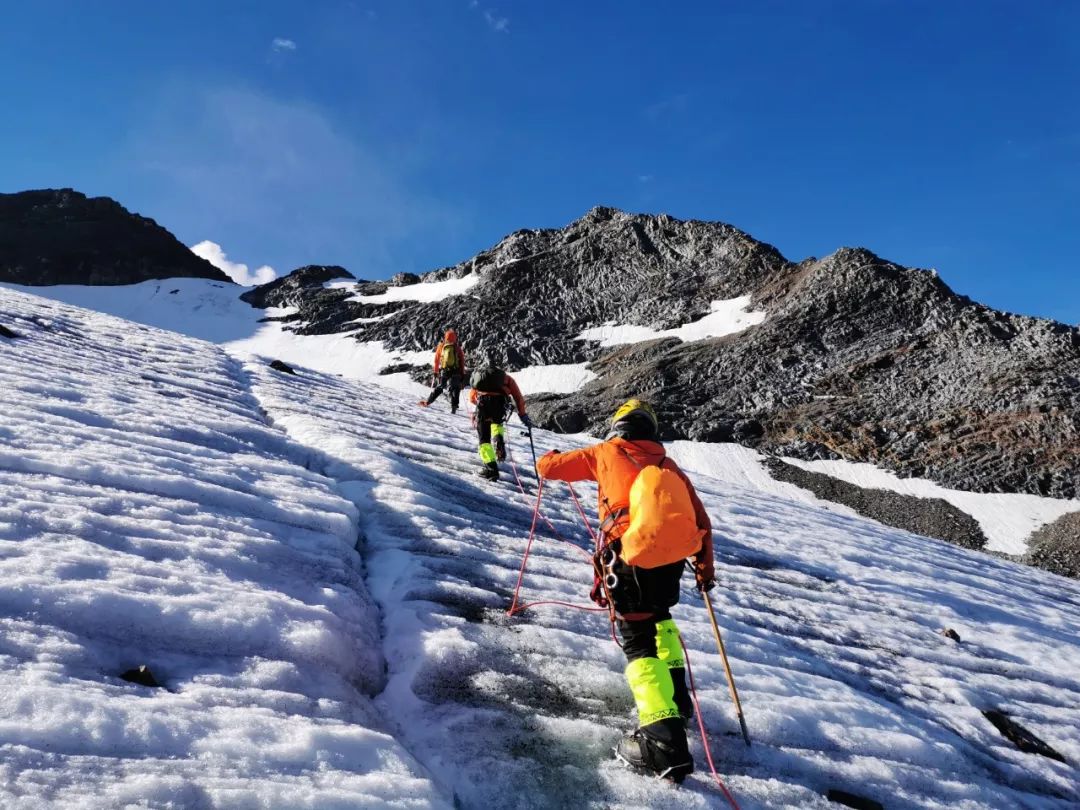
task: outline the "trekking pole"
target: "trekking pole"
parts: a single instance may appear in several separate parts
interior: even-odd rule
[[[533,437],[531,426],[528,430],[528,436],[530,444],[530,447],[534,463],[534,471],[538,479],[540,478],[538,471],[538,466]]]
[[[729,688],[736,710],[743,737],[747,746],[752,746],[741,705],[718,625],[712,603],[707,591],[703,589],[701,592],[707,607],[713,631],[723,663]]]

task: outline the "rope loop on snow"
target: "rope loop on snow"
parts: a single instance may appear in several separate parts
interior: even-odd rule
[[[562,540],[555,531],[553,526],[540,511],[540,506],[543,493],[543,479],[539,479],[537,494],[530,530],[517,581],[511,606],[507,612],[507,616],[512,616],[529,608],[544,605],[560,606],[590,612],[605,610],[602,608],[585,606],[554,600],[545,600],[529,603],[519,604],[520,593],[529,556],[533,542],[536,537],[536,527],[538,518],[543,517],[556,535],[556,538]],[[584,550],[570,542],[574,548],[588,556]]]

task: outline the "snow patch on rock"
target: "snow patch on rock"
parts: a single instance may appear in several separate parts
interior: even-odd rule
[[[424,282],[410,285],[390,287],[383,293],[375,295],[355,295],[350,300],[362,303],[383,303],[399,301],[432,302],[440,301],[450,297],[465,294],[480,281],[480,276],[474,272],[458,278],[453,278],[432,282]],[[354,286],[355,282],[349,283],[341,282],[342,287]]]
[[[672,329],[660,330],[634,325],[620,325],[614,322],[608,322],[601,326],[584,330],[574,339],[598,341],[601,346],[615,346],[667,337],[675,337],[684,342],[690,342],[738,333],[763,322],[767,317],[764,311],[750,311],[751,296],[747,295],[736,298],[711,302],[711,312],[704,317]]]
[[[512,372],[512,376],[525,395],[543,393],[573,393],[597,377],[595,373],[586,368],[586,363],[566,364],[530,366]]]
[[[1026,494],[1002,493],[975,493],[949,489],[929,480],[914,478],[901,478],[889,471],[878,468],[871,464],[832,460],[807,461],[785,457],[787,463],[814,472],[822,473],[864,488],[889,490],[900,494],[926,498],[940,498],[975,518],[987,539],[986,550],[1017,556],[1027,552],[1027,538],[1041,527],[1067,514],[1080,511],[1080,500],[1066,500],[1047,498]]]

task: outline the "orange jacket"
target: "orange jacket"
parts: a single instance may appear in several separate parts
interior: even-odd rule
[[[475,388],[470,390],[469,398],[471,403],[477,404],[479,397],[485,395],[498,394],[512,397],[517,409],[519,417],[526,415],[525,401],[517,384],[509,374],[504,374],[504,380],[502,388],[497,391],[479,391]]]
[[[457,369],[458,373],[464,374],[465,362],[465,356],[459,344],[447,344],[445,340],[439,343],[435,351],[434,364],[434,371],[435,375],[439,374],[441,368],[443,348],[447,345],[453,345],[456,353],[458,364]]]
[[[631,441],[616,437],[590,447],[561,453],[554,451],[543,456],[537,461],[537,470],[541,478],[568,481],[592,480],[598,483],[599,517],[602,525],[612,512],[628,508],[630,489],[642,466],[659,463],[666,455],[662,445],[653,441],[643,440]],[[687,486],[694,507],[698,527],[705,531],[700,552],[696,555],[696,559],[712,565],[713,553],[711,520],[687,476],[671,459],[663,466],[677,473]],[[622,535],[629,523],[628,515],[624,515],[607,531],[612,540]]]

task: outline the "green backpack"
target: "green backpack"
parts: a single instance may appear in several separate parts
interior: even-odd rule
[[[457,354],[455,344],[450,343],[443,345],[441,360],[441,368],[446,369],[452,369],[457,367]]]

